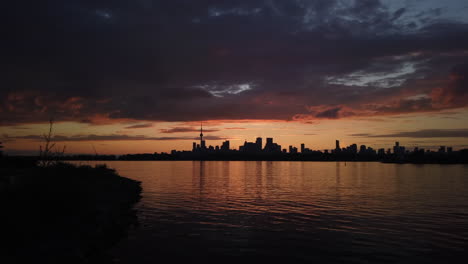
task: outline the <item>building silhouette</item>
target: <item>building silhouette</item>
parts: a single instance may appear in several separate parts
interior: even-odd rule
[[[230,141],[227,140],[223,142],[221,148],[222,151],[229,151],[230,149]]]
[[[200,133],[200,145],[202,150],[205,149],[206,149],[206,144],[204,139],[203,141],[203,129],[202,124],[201,122]]]
[[[291,144],[289,147],[289,153],[293,154],[297,154],[298,153],[298,149],[297,148],[292,146]]]
[[[261,147],[258,146],[257,142],[249,142],[245,141],[243,146],[241,146],[239,147],[239,151],[241,151],[251,153],[256,153],[261,151]]]
[[[386,149],[384,148],[375,149],[369,146],[353,144],[342,148],[339,140],[335,140],[335,148],[330,150],[313,150],[306,147],[305,143],[300,143],[300,149],[292,145],[287,148],[282,148],[280,144],[275,143],[272,137],[267,137],[264,146],[262,137],[257,137],[254,142],[245,141],[238,149],[231,149],[230,141],[228,140],[222,142],[221,146],[209,146],[207,147],[203,132],[203,124],[200,125],[199,143],[195,142],[192,143],[192,151],[180,151],[172,150],[170,154],[164,153],[159,154],[155,153],[153,157],[147,156],[140,156],[124,155],[121,159],[161,159],[184,160],[291,160],[314,161],[378,161],[400,163],[410,162],[419,163],[468,163],[468,150],[454,151],[452,147],[441,146],[437,149],[433,150],[415,147],[410,152],[396,140],[394,147]]]
[[[200,139],[200,143],[198,144],[195,142],[192,143],[192,151],[195,152],[206,151],[212,148],[212,150],[215,150],[215,148],[211,146],[208,149],[206,146],[206,142],[203,138],[204,134],[203,133],[203,127],[201,122],[200,131],[200,135],[199,133]]]
[[[257,137],[256,142],[257,146],[259,150],[262,150],[263,145],[262,142],[262,138],[261,137]]]
[[[336,140],[335,145],[335,150],[336,152],[340,152],[341,150],[340,145],[340,141],[338,140]]]
[[[263,150],[268,153],[281,152],[281,146],[273,142],[273,138],[266,138],[266,142],[265,146]]]

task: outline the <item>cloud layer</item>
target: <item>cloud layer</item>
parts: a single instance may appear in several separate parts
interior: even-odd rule
[[[178,141],[180,140],[184,140],[195,141],[200,139],[196,137],[150,137],[142,135],[137,135],[133,136],[129,135],[120,135],[116,134],[106,135],[96,135],[92,134],[90,135],[83,135],[69,136],[55,135],[53,139],[54,142],[70,142],[93,141],[150,141],[170,141],[174,140]],[[36,135],[19,136],[15,136],[9,137],[8,135],[4,135],[2,139],[6,142],[13,140],[21,140],[44,141],[44,137]],[[213,136],[205,136],[204,138],[207,140],[226,140],[227,138],[223,137]]]
[[[399,132],[388,134],[376,134],[378,135],[370,134],[353,134],[350,136],[361,137],[372,137],[377,138],[375,137],[390,138],[468,138],[468,129],[422,129],[424,130],[411,131]]]
[[[247,119],[290,120],[334,119],[358,116],[392,115],[406,113],[431,112],[468,106],[468,10],[465,1],[418,1],[274,0],[203,0],[197,1],[147,0],[129,1],[47,0],[4,3],[2,15],[6,19],[2,61],[3,75],[0,94],[0,125],[47,121],[52,115],[59,121],[73,121],[98,123],[125,120],[164,121],[233,120]],[[145,128],[143,124],[127,128]]]

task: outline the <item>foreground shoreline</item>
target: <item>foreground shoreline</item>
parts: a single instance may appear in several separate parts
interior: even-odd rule
[[[0,160],[0,203],[3,212],[0,220],[3,244],[8,246],[1,249],[2,263],[111,263],[111,258],[105,253],[120,240],[125,237],[128,229],[137,223],[136,213],[133,207],[140,199],[142,190],[139,182],[119,176],[115,171],[103,165],[89,166],[78,166],[66,163],[57,163],[48,167],[38,167],[32,162],[17,160],[9,158]]]

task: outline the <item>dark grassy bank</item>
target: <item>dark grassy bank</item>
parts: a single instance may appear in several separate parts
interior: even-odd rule
[[[139,182],[121,177],[113,170],[108,168],[104,165],[94,167],[86,166],[75,166],[70,164],[58,163],[45,168],[36,166],[33,159],[7,159],[0,159],[0,197],[1,215],[0,219],[1,241],[4,246],[0,250],[0,263],[101,263],[112,262],[105,252],[126,235],[128,229],[132,224],[136,224],[136,212],[131,208],[140,198],[141,188]]]

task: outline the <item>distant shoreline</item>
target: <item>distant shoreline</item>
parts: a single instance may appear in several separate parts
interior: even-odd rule
[[[98,161],[102,162],[109,161],[290,161],[313,162],[375,162],[399,164],[468,164],[468,152],[462,151],[451,154],[442,154],[436,153],[433,155],[386,155],[382,156],[356,155],[348,155],[330,154],[310,155],[297,153],[295,154],[247,154],[227,155],[214,155],[206,154],[192,155],[152,154],[149,153],[143,154],[107,155],[75,155],[63,156],[58,159],[61,161]],[[10,158],[28,161],[36,161],[40,158],[36,156],[10,156]]]
[[[264,161],[287,162],[348,162],[352,163],[363,162],[382,163],[395,164],[432,164],[449,165],[464,164],[468,164],[468,162],[425,162],[397,161],[375,160],[271,160],[265,159],[253,160],[231,159],[232,160],[225,159],[213,159],[209,160],[193,159],[171,159],[147,160],[143,159],[127,160],[116,159],[112,160],[86,159],[80,160],[73,159],[63,160],[66,161],[95,161],[99,162],[112,161],[141,161],[139,162],[148,161],[245,161]]]

